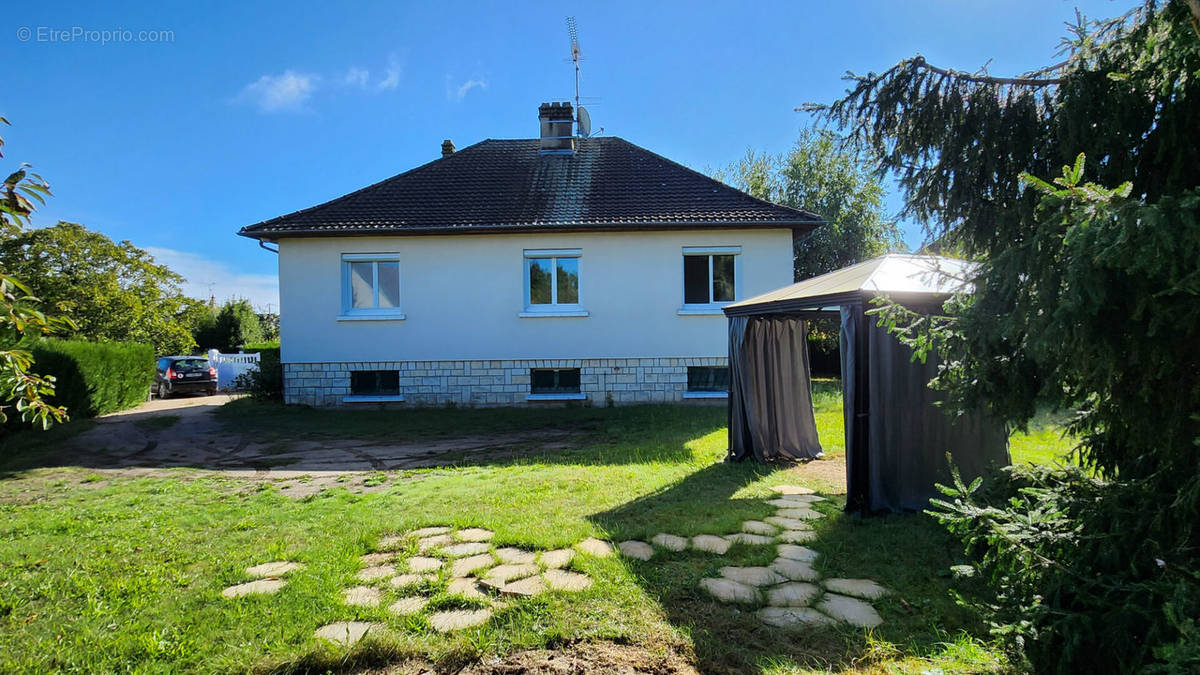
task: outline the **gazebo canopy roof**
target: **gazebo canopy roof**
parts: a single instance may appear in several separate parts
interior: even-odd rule
[[[728,305],[723,309],[728,316],[830,310],[844,303],[858,301],[878,295],[889,295],[902,302],[937,302],[956,292],[970,288],[967,279],[974,265],[968,261],[932,255],[888,254]]]

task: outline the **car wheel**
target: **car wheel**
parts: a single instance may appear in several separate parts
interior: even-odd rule
[[[209,396],[213,396],[217,394],[217,389],[210,389],[205,392]]]
[[[166,399],[169,394],[164,383],[159,383],[158,390],[158,397],[161,399]]]

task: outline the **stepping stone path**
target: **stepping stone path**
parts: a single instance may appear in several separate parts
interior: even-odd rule
[[[247,568],[245,572],[248,576],[261,577],[278,577],[303,567],[302,564],[294,562],[284,562],[269,562]]]
[[[812,524],[825,516],[812,506],[827,499],[802,486],[781,485],[773,489],[779,496],[764,501],[777,509],[776,513],[761,520],[744,521],[741,532],[724,535],[699,535],[691,539],[691,549],[722,555],[734,543],[753,545],[775,544],[777,557],[766,567],[720,567],[720,577],[700,579],[699,586],[720,602],[734,604],[765,605],[754,613],[763,624],[782,629],[801,629],[814,626],[843,623],[862,628],[872,628],[882,624],[882,619],[870,602],[887,596],[890,591],[871,579],[822,579],[814,564],[821,554],[801,544],[817,539]],[[663,534],[651,540],[656,544],[669,549],[663,538],[674,536]]]
[[[688,547],[688,541],[686,538],[670,534],[661,533],[654,536],[650,541],[655,545],[673,551],[682,551]]]
[[[319,628],[315,633],[315,637],[333,642],[348,647],[360,641],[368,632],[380,628],[382,624],[355,621],[337,622]]]
[[[638,559],[644,561],[648,561],[654,556],[654,548],[645,542],[631,540],[622,542],[618,545],[622,555]]]
[[[279,579],[264,579],[227,587],[222,591],[222,595],[227,598],[235,598],[247,595],[258,594],[273,594],[277,592],[286,585],[286,581]]]
[[[484,607],[432,612],[426,618],[431,629],[444,633],[480,626],[511,603],[501,598],[519,599],[549,592],[579,592],[591,587],[595,581],[585,573],[567,570],[578,554],[575,547],[541,551],[510,547],[492,548],[493,531],[476,527],[456,528],[437,526],[381,537],[375,551],[359,557],[362,567],[354,576],[359,584],[342,590],[345,605],[375,607],[386,604],[389,613],[399,618],[426,614],[432,599],[440,595],[457,596]],[[384,630],[384,624],[343,620],[317,629],[316,637],[349,647],[371,631]],[[254,592],[276,592],[286,582],[271,577],[228,589],[239,594]],[[576,545],[579,551],[602,558],[613,555],[613,544],[592,537]],[[289,572],[300,567],[299,563],[277,562],[257,566],[246,572],[260,574]],[[411,556],[414,544],[420,554]]]

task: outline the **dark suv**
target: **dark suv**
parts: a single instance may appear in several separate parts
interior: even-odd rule
[[[212,395],[217,394],[218,376],[216,368],[212,367],[206,358],[194,356],[170,356],[158,358],[156,377],[151,393],[161,398],[165,398],[175,393],[202,392]]]

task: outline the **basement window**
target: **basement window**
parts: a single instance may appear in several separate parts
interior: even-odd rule
[[[581,385],[580,369],[530,369],[530,400],[560,400],[581,399],[586,397],[581,392]]]
[[[723,398],[728,396],[729,384],[729,367],[717,366],[694,366],[687,368],[687,388],[684,394],[684,398]]]
[[[388,370],[372,370],[368,371],[351,371],[351,396],[396,396],[400,395],[399,384],[399,372]]]

